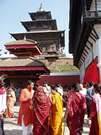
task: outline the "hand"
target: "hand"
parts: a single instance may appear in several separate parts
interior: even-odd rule
[[[29,107],[31,111],[33,108],[33,106],[31,105]]]
[[[3,116],[3,112],[0,112],[0,118],[4,117]]]
[[[88,123],[90,127],[91,124],[91,120],[89,118]]]

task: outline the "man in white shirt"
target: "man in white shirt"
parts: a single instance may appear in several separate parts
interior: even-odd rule
[[[80,93],[85,96],[86,96],[87,92],[87,89],[82,86],[84,85],[80,83],[79,85],[80,89]]]

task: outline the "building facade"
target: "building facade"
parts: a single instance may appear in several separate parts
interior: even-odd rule
[[[69,37],[69,52],[72,53],[73,53],[74,61],[74,65],[76,65],[80,70],[80,78],[81,82],[92,82],[90,81],[97,83],[101,82],[101,0],[76,0],[78,1],[71,0],[70,3],[70,21],[69,28],[70,26]]]

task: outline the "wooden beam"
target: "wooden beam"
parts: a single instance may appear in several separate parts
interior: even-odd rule
[[[85,55],[86,57],[88,53],[88,52],[85,48],[83,52]]]
[[[98,40],[99,38],[99,36],[96,31],[94,27],[93,26],[93,31],[95,34],[97,38]]]
[[[92,29],[91,35],[96,39],[97,39],[97,36],[93,31]]]
[[[93,46],[93,45],[89,40],[87,41],[91,46],[92,48]]]
[[[96,41],[96,39],[91,33],[90,36],[93,40],[95,43]]]
[[[91,45],[87,40],[86,47],[86,49],[87,47],[89,51],[92,47]]]

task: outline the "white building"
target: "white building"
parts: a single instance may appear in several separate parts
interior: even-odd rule
[[[73,53],[74,61],[74,65],[76,65],[80,70],[80,76],[81,82],[88,82],[92,81],[98,83],[96,82],[101,82],[101,0],[80,0],[76,1],[72,0],[70,2],[70,23],[69,42],[69,49],[70,53]]]

